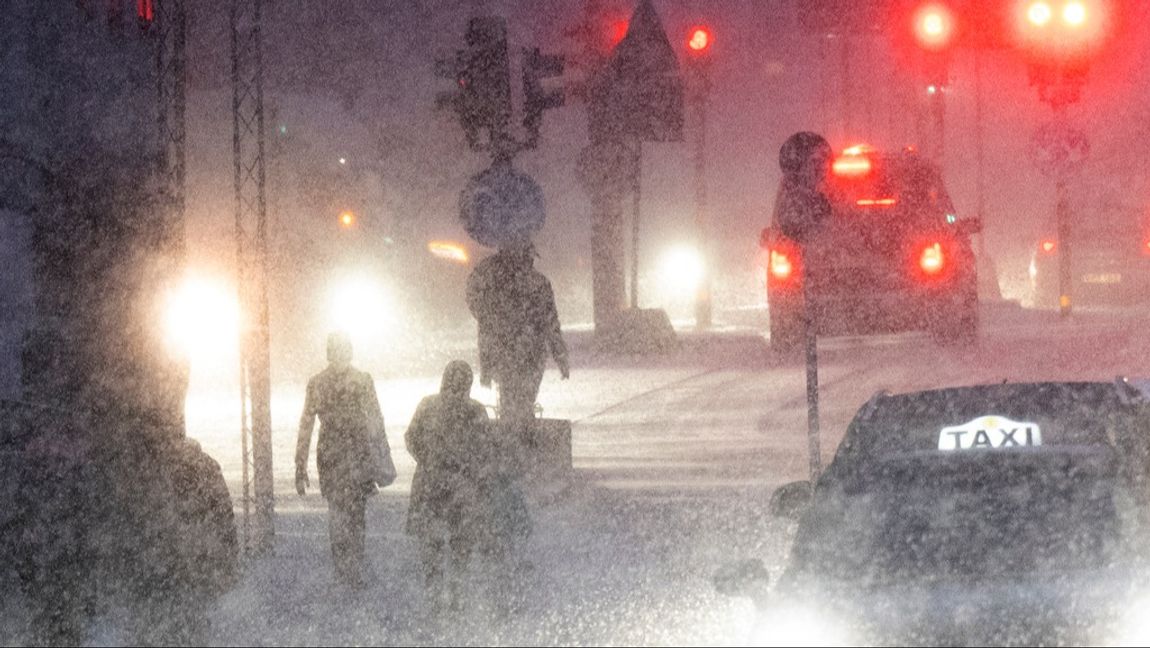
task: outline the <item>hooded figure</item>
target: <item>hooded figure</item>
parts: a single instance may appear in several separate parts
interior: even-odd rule
[[[490,464],[491,451],[487,429],[489,421],[485,407],[469,397],[474,376],[469,365],[462,361],[453,361],[445,368],[439,394],[423,398],[405,435],[406,446],[417,465],[412,484],[406,531],[419,540],[428,587],[438,606],[444,579],[443,563],[450,548],[453,575],[457,576],[465,567],[478,535],[478,528],[483,519],[480,485]],[[453,590],[458,585],[453,578]]]
[[[347,584],[357,587],[362,585],[364,560],[365,510],[367,498],[376,492],[376,465],[369,439],[373,428],[382,436],[383,418],[371,376],[350,366],[353,353],[351,342],[345,334],[334,333],[329,336],[327,349],[328,367],[309,381],[303,414],[300,421],[296,457],[296,489],[301,496],[309,485],[307,466],[315,418],[321,421],[316,457],[321,491],[329,506],[329,531],[337,576]]]

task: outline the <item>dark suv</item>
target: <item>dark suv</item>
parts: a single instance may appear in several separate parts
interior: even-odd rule
[[[807,281],[820,334],[853,334],[926,329],[942,341],[971,341],[978,330],[977,275],[969,238],[980,226],[978,219],[959,219],[936,167],[911,150],[886,154],[855,146],[838,157],[825,184],[832,215],[802,247],[781,232],[777,201],[772,225],[763,231],[762,244],[765,250],[771,344],[781,349],[795,348],[802,339],[803,281]]]

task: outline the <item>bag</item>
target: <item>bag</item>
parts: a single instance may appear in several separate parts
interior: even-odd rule
[[[381,488],[391,485],[397,479],[397,471],[392,458],[382,419],[377,417],[369,417],[368,428],[368,439],[371,456],[371,479]]]

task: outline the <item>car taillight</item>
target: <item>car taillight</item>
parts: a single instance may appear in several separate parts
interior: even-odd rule
[[[1055,241],[1051,240],[1045,240],[1040,243],[1040,247],[1043,252],[1048,253],[1052,253],[1056,250],[1057,246]]]
[[[859,177],[868,175],[872,169],[872,164],[869,158],[855,154],[849,154],[840,157],[833,162],[832,168],[834,175],[842,177]]]
[[[926,273],[934,275],[940,273],[943,269],[945,261],[941,244],[937,242],[923,249],[919,261],[920,268]]]
[[[769,272],[775,279],[782,280],[788,279],[793,274],[793,264],[786,254],[777,250],[770,250]]]

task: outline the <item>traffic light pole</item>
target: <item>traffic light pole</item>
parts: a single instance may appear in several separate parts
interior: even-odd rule
[[[697,67],[697,87],[693,96],[696,115],[696,143],[694,153],[695,225],[699,243],[699,252],[703,260],[703,269],[696,297],[695,311],[696,327],[701,328],[710,328],[713,322],[712,301],[712,265],[715,259],[711,251],[712,245],[707,214],[707,193],[706,189],[707,163],[706,147],[707,143],[707,114],[710,86],[710,80],[707,62],[703,60]]]
[[[1066,317],[1071,314],[1072,306],[1072,283],[1070,229],[1070,218],[1067,185],[1065,172],[1059,172],[1056,182],[1056,225],[1059,250],[1058,256],[1059,264],[1059,309],[1061,317]]]
[[[636,311],[639,307],[639,287],[638,283],[639,269],[639,245],[641,212],[642,154],[642,138],[635,138],[632,160],[632,234],[630,280],[630,308]]]

